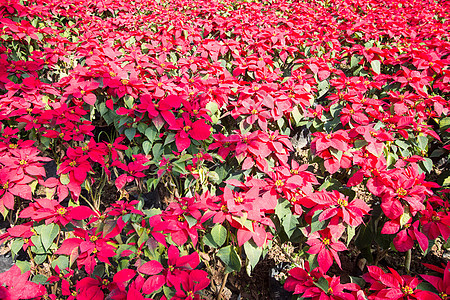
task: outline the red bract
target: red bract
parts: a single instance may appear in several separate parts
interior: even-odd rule
[[[433,194],[424,180],[424,174],[419,175],[417,172],[417,165],[414,164],[405,170],[401,169],[394,169],[384,172],[382,176],[368,182],[367,186],[372,193],[383,198],[381,206],[385,214],[391,219],[396,219],[404,213],[404,209],[402,205],[402,201],[409,205],[409,210],[413,216],[419,211],[423,210],[425,207],[423,202],[427,196]]]
[[[330,230],[327,227],[327,229],[316,232],[310,235],[307,242],[310,248],[307,252],[311,254],[318,254],[317,259],[320,269],[323,273],[327,272],[333,263],[334,259],[341,269],[341,263],[338,254],[339,251],[343,251],[347,250],[346,246],[341,242],[337,241],[331,234]]]
[[[81,185],[86,179],[88,172],[92,172],[92,167],[88,155],[79,153],[73,148],[69,148],[67,151],[67,155],[65,160],[61,164],[58,169],[57,174],[69,174],[69,182],[67,185],[69,189],[73,192],[75,196],[79,196],[81,189]]]
[[[85,300],[101,300],[105,299],[105,291],[107,295],[112,291],[118,288],[118,284],[114,282],[111,282],[107,279],[103,279],[98,276],[94,278],[88,277],[84,278],[77,282],[76,287],[77,292],[76,299]]]
[[[60,226],[65,226],[73,220],[83,220],[88,218],[95,213],[88,207],[84,206],[70,207],[64,207],[60,205],[58,201],[49,199],[36,199],[35,203],[31,203],[30,206],[21,211],[19,218],[30,218],[35,221],[39,222],[40,221],[45,220],[45,224],[54,223],[58,224]]]
[[[315,268],[314,270],[310,270],[309,262],[305,260],[305,264],[304,268],[296,267],[292,269],[288,272],[290,276],[286,280],[284,286],[285,289],[306,298],[311,297],[318,297],[321,293],[321,289],[315,285],[315,282],[324,275],[319,268]]]
[[[178,279],[178,283],[175,287],[176,289],[176,293],[172,299],[201,300],[200,296],[198,292],[204,289],[209,285],[210,281],[207,277],[208,273],[202,270],[193,270],[189,272],[184,272],[180,274],[180,278]]]
[[[22,274],[20,269],[16,264],[7,271],[0,274],[0,282],[2,285],[0,289],[0,294],[2,297],[2,299],[14,300],[35,298],[40,297],[46,294],[46,290],[43,285],[28,281],[31,272],[29,271]]]
[[[419,231],[418,224],[419,226],[419,221],[417,221],[412,224],[408,223],[404,225],[405,229],[399,232],[395,231],[396,235],[393,241],[395,248],[399,251],[403,252],[413,248],[414,241],[417,240],[421,249],[425,252],[428,248],[428,238],[423,233]]]
[[[133,161],[127,164],[121,163],[119,160],[115,160],[111,165],[113,167],[115,166],[128,173],[127,174],[123,174],[118,177],[115,182],[117,189],[121,190],[126,184],[131,182],[139,178],[145,177],[145,173],[141,172],[149,168],[144,165],[148,160],[141,155],[133,155]]]
[[[425,264],[424,265],[444,275],[441,276],[443,277],[439,277],[430,275],[425,275],[421,274],[420,276],[428,282],[433,285],[434,289],[435,287],[439,294],[440,295],[433,298],[435,299],[439,299],[448,300],[450,297],[450,262],[448,262],[446,266],[443,268],[439,268],[433,265]]]
[[[427,236],[431,240],[435,240],[440,234],[446,241],[450,236],[450,215],[448,211],[440,211],[433,208],[429,202],[427,202],[425,210],[421,211],[422,217],[420,221],[423,226],[423,231]]]
[[[174,286],[179,285],[180,280],[179,276],[186,271],[188,271],[196,268],[200,262],[199,254],[196,251],[191,254],[183,256],[180,256],[180,252],[177,247],[171,245],[168,250],[168,258],[167,265],[168,263],[168,268],[164,270],[165,279],[168,286]]]
[[[323,210],[319,217],[320,222],[330,219],[336,219],[336,223],[342,220],[343,222],[350,226],[357,226],[361,224],[363,216],[368,214],[370,208],[363,200],[355,199],[353,201],[349,202],[347,197],[337,191],[329,192],[323,191],[325,192],[317,192],[310,195],[306,198],[309,201],[304,205],[308,207],[308,203],[314,203],[315,207],[312,211],[319,209]]]
[[[91,92],[96,90],[100,85],[98,82],[92,81],[83,81],[79,82],[71,82],[70,86],[66,88],[66,92],[65,96],[71,95],[75,98],[71,100],[76,104],[81,106],[83,103],[79,100],[80,98],[85,102],[90,105],[94,105],[96,101],[96,96]]]
[[[60,248],[54,253],[59,254],[67,255],[78,261],[77,262],[80,269],[83,265],[88,274],[92,274],[94,268],[97,264],[96,259],[106,264],[110,264],[109,258],[115,256],[115,247],[111,245],[112,241],[102,237],[102,232],[94,234],[93,230],[86,231],[82,229],[76,228],[74,232],[78,238],[71,238],[64,240]]]
[[[417,289],[417,287],[420,282],[417,278],[406,275],[401,276],[394,270],[390,268],[391,273],[385,273],[379,268],[375,266],[368,266],[369,273],[363,275],[364,279],[371,284],[370,290],[376,291],[367,298],[372,299],[380,300],[385,299],[440,299],[437,295],[430,292]]]
[[[143,293],[147,294],[151,294],[159,289],[164,285],[165,281],[165,277],[162,275],[155,275],[163,272],[163,266],[157,261],[148,261],[138,268],[138,272],[151,276],[147,278],[145,282],[143,283],[142,288]]]
[[[190,115],[187,113],[183,113],[181,119],[176,119],[174,123],[169,123],[169,129],[174,130],[178,130],[175,136],[175,140],[177,147],[178,151],[182,151],[186,149],[190,146],[191,142],[190,138],[199,141],[205,140],[209,138],[211,126],[207,124],[205,120],[200,119],[193,122],[190,119]]]
[[[201,204],[196,202],[195,198],[183,198],[171,203],[161,216],[164,222],[159,223],[155,227],[155,231],[162,231],[165,233],[170,233],[173,240],[177,245],[182,245],[187,242],[189,237],[194,245],[196,245],[198,240],[198,230],[203,226],[199,223],[201,216],[200,210]]]

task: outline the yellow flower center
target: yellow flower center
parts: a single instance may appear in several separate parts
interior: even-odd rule
[[[322,241],[324,245],[329,245],[330,243],[330,239],[326,238],[325,237]]]
[[[57,213],[61,215],[63,215],[68,211],[63,207],[61,207],[57,209]]]
[[[22,160],[19,161],[20,166],[21,165],[23,165],[27,164],[27,161],[26,161],[22,159]]]
[[[407,195],[407,191],[403,188],[401,187],[397,189],[396,192],[399,197],[403,197]]]
[[[96,236],[91,236],[90,239],[91,242],[94,242],[98,240],[98,237]]]
[[[191,130],[191,127],[187,125],[182,129],[186,132],[188,131]]]
[[[440,217],[435,215],[433,216],[432,217],[432,221],[436,222],[440,221]]]
[[[281,180],[276,180],[275,185],[275,186],[279,187],[284,186],[284,182]]]
[[[413,289],[411,287],[407,286],[403,287],[402,288],[402,292],[407,295],[413,294]]]
[[[77,161],[72,161],[68,164],[70,165],[68,166],[75,167],[77,163],[75,162]]]
[[[126,79],[122,79],[121,81],[123,85],[127,85],[129,82],[130,81]]]
[[[240,196],[239,196],[235,198],[234,197],[234,201],[237,203],[242,203],[244,199]]]
[[[254,109],[250,112],[254,115],[255,115],[259,112],[255,109]]]
[[[344,207],[348,206],[348,201],[345,199],[340,199],[342,198],[338,199],[337,203],[342,207]]]

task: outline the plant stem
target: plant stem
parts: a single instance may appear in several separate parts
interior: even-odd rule
[[[223,279],[221,287],[218,293],[217,299],[220,300],[222,300],[223,299],[222,294],[223,290],[225,287],[229,273],[226,273]]]
[[[410,274],[411,261],[412,255],[411,256],[412,252],[410,248],[406,253],[405,262],[405,267],[407,274]]]

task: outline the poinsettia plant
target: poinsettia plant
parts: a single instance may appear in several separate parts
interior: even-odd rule
[[[14,258],[14,266],[0,275],[0,299],[190,299],[223,298],[228,276],[245,270],[249,275],[268,252],[289,242],[295,246],[283,281],[285,289],[300,299],[448,299],[449,263],[422,272],[411,264],[412,258],[445,251],[450,247],[450,135],[449,68],[450,42],[449,3],[424,1],[371,1],[336,0],[316,1],[258,0],[188,1],[27,1],[11,0],[1,3],[0,67],[0,212],[9,225],[1,233],[0,240]],[[359,271],[343,274],[345,256],[360,257]],[[384,260],[391,254],[404,263],[393,266]],[[213,275],[222,281],[217,289]]]

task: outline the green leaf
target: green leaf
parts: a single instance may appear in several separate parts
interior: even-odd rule
[[[219,109],[218,104],[212,101],[207,103],[205,108],[211,113],[208,115],[214,115],[218,110]]]
[[[15,261],[15,263],[20,269],[22,273],[24,273],[30,270],[31,265],[30,261],[22,261],[19,260]]]
[[[239,256],[237,254],[234,248],[230,245],[226,246],[226,247],[219,249],[216,255],[219,257],[226,266],[226,268],[225,272],[228,273],[235,271],[239,272],[241,268],[241,260]]]
[[[296,125],[298,126],[298,125],[302,119],[302,115],[299,110],[298,107],[299,106],[295,106],[292,112],[291,111],[291,115]]]
[[[139,123],[137,127],[139,132],[141,133],[145,133],[147,128],[148,128],[148,125],[144,123]]]
[[[425,291],[429,291],[436,294],[440,294],[439,293],[430,283],[423,281],[417,287],[417,289]]]
[[[365,280],[359,277],[348,276],[350,277],[350,279],[351,283],[355,283],[361,287],[362,288],[364,288],[366,284]]]
[[[446,129],[450,128],[450,117],[446,117],[444,118],[439,121],[439,125],[442,130],[446,130]]]
[[[417,138],[418,146],[420,150],[426,151],[428,146],[428,138],[425,136],[418,136]]]
[[[153,145],[152,152],[153,156],[153,160],[158,161],[159,161],[162,154],[161,147],[163,146],[159,143],[157,143]]]
[[[223,245],[225,243],[227,235],[227,231],[225,227],[220,224],[218,224],[214,226],[211,231],[211,235],[214,241],[218,246],[219,247]]]
[[[42,254],[46,253],[46,252],[42,244],[42,242],[39,235],[33,235],[30,239],[32,243],[35,246],[31,246],[31,251],[35,253]]]
[[[445,178],[443,182],[442,186],[446,186],[450,185],[450,175],[449,177]]]
[[[283,218],[283,217],[290,213],[291,213],[291,208],[290,210],[291,205],[289,201],[279,197],[277,206],[275,208],[275,214],[281,221]]]
[[[193,217],[189,215],[183,215],[188,223],[189,227],[190,228],[191,228],[197,224],[197,219],[196,219]]]
[[[337,103],[336,103],[330,106],[330,113],[333,118],[334,118],[341,112],[342,108],[343,108],[341,104]]]
[[[163,292],[167,299],[170,299],[174,297],[176,293],[176,291],[172,288],[171,288],[166,285],[164,285],[163,288]]]
[[[259,261],[262,255],[262,248],[257,246],[253,241],[249,241],[245,243],[244,244],[244,250],[247,258],[249,262],[248,266],[251,267],[247,270],[249,277],[251,273],[251,272]]]
[[[364,140],[356,140],[354,144],[354,147],[357,149],[359,149],[363,147],[364,146],[368,145],[368,142]]]
[[[296,229],[299,222],[296,216],[295,216],[290,212],[283,218],[282,223],[282,225],[287,236],[290,238]]]
[[[314,283],[314,284],[325,292],[328,293],[329,284],[327,280],[323,277],[321,277],[315,282]]]
[[[64,185],[66,185],[70,183],[70,180],[68,172],[67,174],[61,174],[60,177],[60,182]]]
[[[206,234],[203,238],[203,243],[211,248],[218,248],[221,246],[217,245],[217,244],[214,240],[211,234],[210,233]]]
[[[376,74],[380,74],[381,71],[380,70],[381,62],[378,60],[375,60],[371,61],[371,64],[372,68]]]
[[[17,255],[17,254],[22,248],[24,244],[24,243],[23,239],[14,239],[11,244],[10,249],[11,247],[11,251],[13,255],[13,256]]]
[[[429,158],[424,158],[425,160],[420,162],[420,164],[424,166],[425,170],[429,173],[431,172],[433,165],[433,163],[431,159]]]
[[[34,258],[34,263],[38,265],[42,264],[47,258],[47,255],[45,254],[37,254]]]
[[[136,128],[128,128],[125,130],[125,134],[129,141],[132,141],[133,140],[136,133]]]
[[[347,226],[347,238],[346,245],[348,246],[350,242],[353,238],[355,235],[356,228],[352,226],[348,225]]]
[[[334,149],[335,148],[330,147],[329,150],[330,150],[330,154],[333,156],[339,161],[341,160],[343,153],[342,151]]]
[[[46,282],[48,278],[45,275],[39,274],[35,275],[34,275],[31,281],[38,284],[45,284],[45,282]]]
[[[147,155],[150,153],[151,148],[151,144],[150,142],[146,140],[147,141],[144,141],[142,145],[144,153]]]
[[[158,132],[157,129],[153,126],[149,126],[145,131],[145,135],[149,140],[152,144],[155,140]]]
[[[54,223],[47,225],[45,225],[42,232],[41,233],[41,241],[44,248],[46,250],[50,249],[51,245],[52,245],[54,240],[59,233],[60,229],[58,225]]]
[[[352,68],[356,66],[358,66],[358,65],[362,58],[362,56],[356,55],[355,55],[351,57],[351,62],[350,67]]]
[[[324,221],[320,222],[319,219],[319,217],[322,212],[322,210],[318,210],[316,211],[315,211],[311,221],[311,233],[324,229],[326,225],[326,222]]]
[[[231,217],[241,225],[249,230],[253,232],[253,224],[251,220],[247,219],[247,214],[245,213],[244,212],[243,216],[233,216]]]
[[[409,144],[401,140],[396,140],[394,143],[398,146],[403,149],[407,149],[411,146]]]
[[[319,91],[318,98],[319,98],[326,94],[328,91],[330,87],[330,86],[327,80],[326,80],[319,82],[318,87],[318,93]]]
[[[65,255],[61,255],[56,259],[51,262],[52,268],[55,268],[57,265],[61,271],[69,267],[69,257]]]

